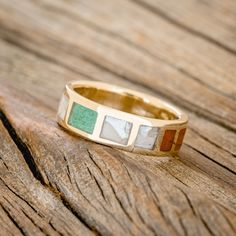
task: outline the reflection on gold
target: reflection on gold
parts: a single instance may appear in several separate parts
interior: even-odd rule
[[[127,93],[120,93],[112,92],[92,87],[77,87],[79,88],[74,88],[75,91],[86,98],[103,105],[107,106],[126,112],[133,114],[150,118],[153,118],[165,120],[174,120],[179,118],[174,114],[170,112],[165,109],[156,107],[144,101],[143,99]]]

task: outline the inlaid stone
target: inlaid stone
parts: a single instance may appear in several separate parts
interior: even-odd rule
[[[158,135],[159,129],[156,127],[152,127],[144,125],[141,125],[139,129],[138,134],[135,141],[135,147],[143,148],[148,149],[153,149]]]
[[[179,131],[179,133],[176,143],[175,147],[175,151],[179,151],[182,145],[183,140],[186,132],[186,128],[182,129]]]
[[[60,101],[58,111],[58,116],[61,117],[59,118],[63,120],[65,117],[66,112],[68,107],[69,101],[68,97],[65,95],[63,95]]]
[[[100,136],[101,138],[105,139],[121,144],[126,145],[128,142],[130,134],[132,127],[132,123],[128,122],[124,120],[109,116],[106,116],[104,120],[102,130]]]
[[[68,124],[74,127],[87,133],[92,134],[96,123],[97,117],[97,112],[81,105],[74,102],[71,110],[68,122]]]
[[[171,150],[174,140],[176,132],[176,130],[166,130],[164,134],[162,142],[160,147],[160,151],[166,152]]]

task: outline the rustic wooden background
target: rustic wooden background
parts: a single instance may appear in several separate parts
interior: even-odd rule
[[[0,185],[0,235],[126,235],[215,235],[222,236],[236,235],[236,35],[236,0],[121,0],[117,1],[105,0],[0,0]],[[125,86],[159,96],[174,103],[190,115],[190,123],[183,147],[178,157],[149,157],[127,153],[87,141],[64,132],[56,123],[55,118],[59,98],[67,81],[81,79],[98,80]]]

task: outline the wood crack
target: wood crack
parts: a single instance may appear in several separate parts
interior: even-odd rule
[[[51,219],[48,223],[54,230],[56,232],[61,236],[65,235],[64,234],[58,231],[54,226],[51,221]],[[68,231],[67,234],[72,236]]]
[[[182,189],[177,186],[175,186],[184,196],[187,202],[190,207],[190,208],[192,211],[193,215],[197,216],[197,214],[189,197]]]
[[[163,169],[171,176],[176,180],[182,184],[187,187],[190,187],[186,184],[180,179],[176,176],[174,175],[169,171],[162,167],[160,168]]]
[[[72,185],[71,175],[70,166],[69,168],[68,161],[65,155],[63,153],[63,158],[66,164],[67,171],[67,175],[70,182]]]
[[[93,163],[98,169],[103,176],[104,176],[103,173],[102,169],[101,168],[96,162],[94,159],[93,155],[89,149],[86,149],[91,161],[93,162]]]
[[[155,204],[160,213],[162,217],[167,223],[168,224],[169,224],[174,232],[178,235],[178,233],[170,220],[165,216],[164,212],[161,207],[160,201],[156,193],[152,187],[151,183],[150,182],[147,177],[145,178],[149,188],[153,196]]]
[[[155,204],[160,213],[165,220],[165,215],[161,207],[159,199],[157,196],[157,195],[153,189],[150,182],[149,181],[147,177],[145,178],[148,186],[155,200]]]
[[[123,203],[119,198],[112,183],[108,178],[107,181],[107,182],[111,188],[112,191],[115,198],[121,209],[126,216],[130,221],[131,222],[141,230],[142,230],[140,226],[135,222],[126,209],[126,208]],[[90,150],[87,149],[87,153],[88,152],[90,157],[94,164],[98,169],[105,179],[105,177],[101,168],[96,162],[94,159],[94,157]],[[128,201],[130,206],[132,206],[130,200],[126,191],[124,191],[126,195],[127,201]],[[89,171],[92,177],[96,179],[94,175]],[[146,225],[149,230],[150,227],[145,223],[144,222],[145,227]],[[103,191],[100,185],[99,187],[101,191]],[[110,176],[112,176],[111,172],[109,170]],[[96,180],[97,185],[99,185],[99,184]],[[106,200],[104,194],[103,195],[105,200]],[[110,179],[113,181],[113,178]],[[131,178],[130,175],[129,178]],[[140,214],[137,215],[140,216]],[[132,179],[131,180],[132,182]]]
[[[135,207],[137,214],[139,217],[141,221],[144,225],[146,225],[147,228],[152,232],[154,236],[158,236],[158,234],[157,234],[155,229],[145,221],[142,215],[139,211],[139,210],[135,204]]]
[[[204,219],[201,214],[199,214],[200,218],[201,221],[209,233],[209,234],[214,236],[215,234],[214,233],[208,225],[206,221]]]
[[[100,236],[101,234],[96,227],[92,225],[88,222],[87,221],[83,216],[73,209],[73,207],[71,207],[69,202],[68,201],[65,197],[61,195],[61,198],[60,198],[63,204],[75,217],[89,229],[94,233],[96,234],[94,235]]]
[[[26,217],[27,218],[31,221],[33,225],[37,228],[44,234],[47,236],[49,236],[49,234],[44,231],[46,230],[42,230],[44,229],[38,225],[37,224],[28,214],[29,213],[25,213],[27,212],[23,209],[22,208],[22,212]]]
[[[41,174],[32,156],[30,151],[27,146],[19,136],[14,128],[11,124],[7,117],[3,112],[4,111],[0,110],[0,118],[2,121],[4,126],[8,132],[14,142],[18,148],[26,162],[34,177],[42,183],[40,184],[44,184],[43,176]]]
[[[203,135],[195,129],[191,127],[189,127],[187,128],[193,131],[193,132],[206,141],[211,144],[218,148],[223,150],[234,157],[236,157],[236,154],[235,154],[231,152],[227,149],[224,148],[224,146],[221,146],[212,141],[205,136]]]
[[[226,221],[231,229],[235,234],[236,236],[236,230],[235,225],[233,225],[223,211],[219,208],[217,208]]]
[[[203,156],[210,160],[216,164],[220,166],[231,173],[235,175],[236,175],[236,172],[232,170],[226,166],[220,163],[208,156],[204,153],[196,148],[191,146],[191,145],[185,143],[185,145],[192,149],[193,150],[197,152]]]
[[[73,209],[73,208],[70,204],[68,200],[64,197],[57,185],[57,183],[55,183],[56,190],[54,187],[54,189],[60,194],[58,194],[60,197],[60,199],[64,206],[85,226],[94,233],[99,236],[100,235],[101,235],[97,228],[93,226],[93,225],[88,222],[87,221],[80,213]],[[84,195],[80,189],[78,184],[76,180],[75,183],[79,192],[84,199],[86,200],[94,207],[90,202]]]
[[[7,189],[20,199],[24,202],[36,213],[40,216],[37,210],[28,202],[24,199],[11,188],[10,188],[4,180],[0,177],[0,179],[3,183]]]
[[[3,210],[13,223],[18,230],[22,233],[22,235],[26,236],[27,235],[18,223],[11,215],[8,211],[2,204],[0,201],[0,205]]]
[[[91,177],[95,182],[98,188],[101,195],[105,202],[107,202],[107,200],[103,190],[99,183],[97,179],[92,173],[88,166],[87,165],[87,170],[89,173]]]
[[[181,217],[179,221],[184,233],[184,236],[187,236],[188,235],[187,230],[183,222],[182,218]]]
[[[35,179],[39,180],[41,184],[45,186],[46,184],[41,174],[40,173],[36,164],[33,157],[30,152],[27,146],[21,139],[18,135],[8,119],[4,113],[0,109],[0,118],[2,121],[4,126],[8,132],[14,142],[22,154],[30,170],[35,178]],[[86,220],[75,211],[73,209],[69,204],[65,198],[61,197],[62,202],[65,207],[72,212],[72,214],[76,216],[81,223],[82,223],[89,229],[98,235],[100,235],[100,233],[92,226],[86,222]]]
[[[5,162],[0,155],[0,160],[2,160],[2,162],[6,169],[9,170],[9,168]]]
[[[120,207],[124,213],[131,222],[135,224],[135,223],[131,217],[128,213],[120,200],[116,194],[115,190],[112,184],[108,179],[107,181],[108,183],[111,188],[112,191]],[[94,159],[93,155],[88,148],[87,151],[89,155],[90,158],[94,164],[98,169],[100,172],[104,177],[105,179],[105,177],[102,170],[99,165],[98,165]],[[92,171],[88,170],[90,174],[95,180],[98,186],[98,187],[102,193],[102,195],[105,201],[106,201],[106,199],[102,189],[95,177],[91,172]],[[115,218],[114,218],[119,225],[120,225],[120,222]],[[87,168],[89,169],[88,166]],[[110,174],[111,176],[111,173]]]

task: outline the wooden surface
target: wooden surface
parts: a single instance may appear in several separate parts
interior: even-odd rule
[[[95,1],[57,0],[0,0],[0,205],[0,235],[162,235],[236,235],[236,31],[236,2],[232,0],[206,0],[202,1],[190,0],[129,0],[114,1],[106,0]],[[57,125],[55,118],[58,102],[66,81],[79,79],[99,80],[146,92],[163,98],[177,105],[190,115],[190,124],[182,149],[178,157],[148,157],[128,153],[93,143],[71,135],[64,131]]]

